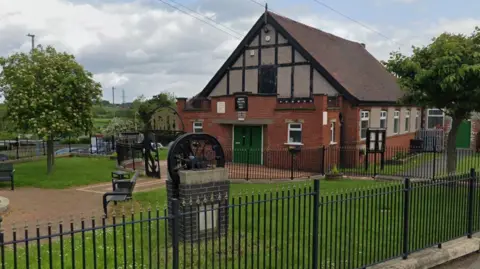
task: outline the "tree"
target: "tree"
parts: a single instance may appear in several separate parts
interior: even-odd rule
[[[413,47],[413,53],[410,57],[397,52],[392,52],[388,61],[384,63],[387,69],[397,77],[399,83],[406,93],[401,101],[410,104],[417,104],[424,107],[429,107],[442,109],[446,115],[452,118],[451,128],[447,140],[447,168],[449,173],[456,171],[456,140],[457,132],[462,121],[469,118],[473,111],[480,111],[480,30],[477,26],[471,35],[444,33],[433,39],[429,45],[421,47]]]
[[[142,102],[142,100],[138,98],[138,102],[140,102],[140,105],[138,105],[138,114],[145,126],[149,126],[151,118],[155,112],[156,109],[160,107],[175,107],[175,97],[172,93],[164,92],[159,94],[152,97],[152,98]],[[137,104],[133,105],[137,107]]]
[[[129,132],[133,130],[134,128],[134,123],[127,119],[114,117],[107,126],[103,128],[102,132],[104,135],[111,136],[119,136],[120,133],[125,132]]]
[[[0,57],[0,66],[4,69],[0,75],[0,88],[3,92],[7,109],[7,116],[15,126],[16,131],[31,132],[47,139],[47,172],[51,173],[54,163],[54,154],[53,139],[63,134],[88,133],[93,129],[92,116],[92,106],[99,101],[102,93],[100,84],[94,81],[91,73],[87,71],[75,60],[74,56],[66,53],[57,52],[53,47],[49,46],[45,48],[39,46],[30,53],[16,53],[6,58]]]

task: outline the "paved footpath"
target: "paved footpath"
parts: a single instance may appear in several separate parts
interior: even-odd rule
[[[455,261],[433,268],[435,269],[479,269],[480,267],[480,254],[476,253],[475,253],[459,259]]]

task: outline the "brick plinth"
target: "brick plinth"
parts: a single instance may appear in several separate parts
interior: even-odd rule
[[[229,189],[230,183],[227,179],[221,180],[211,178],[211,182],[202,181],[196,184],[192,182],[188,184],[184,183],[180,183],[176,191],[172,180],[167,180],[167,187],[168,209],[169,215],[174,215],[172,204],[172,199],[176,198],[180,201],[179,236],[180,241],[189,242],[195,242],[199,240],[212,239],[226,235],[228,232],[228,211]],[[169,229],[170,235],[172,235],[173,223],[173,219],[169,219]],[[205,178],[205,175],[198,176]],[[214,224],[212,229],[212,222]]]

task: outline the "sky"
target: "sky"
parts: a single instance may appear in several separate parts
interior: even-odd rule
[[[27,34],[35,34],[35,44],[55,46],[59,50],[70,52],[88,70],[93,73],[96,80],[101,83],[104,90],[104,99],[112,101],[112,87],[115,87],[115,103],[121,102],[124,90],[126,103],[132,101],[140,95],[147,97],[166,91],[173,93],[178,97],[190,97],[201,91],[215,73],[232,52],[265,9],[264,0],[43,0],[0,0],[0,56],[7,56],[18,51],[27,52],[31,49],[31,41]],[[431,38],[445,31],[468,34],[480,25],[480,1],[468,0],[459,1],[441,0],[272,0],[267,2],[270,10],[341,37],[366,44],[367,50],[379,60],[387,60],[391,51],[399,50],[405,54],[410,54],[412,45],[419,46],[428,44]],[[183,12],[169,6],[180,8]]]

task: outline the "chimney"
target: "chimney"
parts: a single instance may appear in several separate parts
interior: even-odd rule
[[[360,43],[363,48],[366,48],[366,44],[364,43]]]

